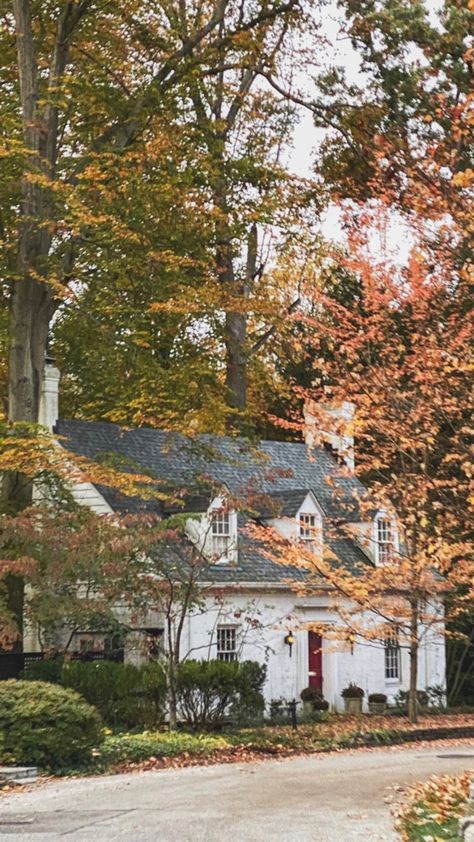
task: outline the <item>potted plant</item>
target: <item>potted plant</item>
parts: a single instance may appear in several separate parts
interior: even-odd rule
[[[328,701],[323,698],[322,691],[317,688],[307,687],[300,692],[300,697],[303,702],[303,709],[304,713],[311,713],[315,711],[327,711],[329,707]]]
[[[353,683],[351,683],[345,688],[344,688],[341,694],[344,700],[345,708],[345,712],[352,714],[360,714],[362,711],[362,702],[364,695],[364,690]]]
[[[368,697],[369,712],[375,714],[384,714],[386,709],[387,700],[387,696],[382,693],[371,693]]]

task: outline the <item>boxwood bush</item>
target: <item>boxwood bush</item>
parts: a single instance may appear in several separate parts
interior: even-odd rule
[[[45,659],[32,661],[20,672],[20,678],[30,681],[35,680],[43,681],[53,683],[61,683],[61,676],[64,660],[64,656],[58,656]]]
[[[180,664],[178,675],[178,709],[180,718],[190,727],[196,730],[220,727],[227,719],[237,725],[263,717],[264,701],[262,690],[266,675],[266,667],[256,662],[250,661],[245,662],[199,661],[188,660]]]
[[[166,696],[166,681],[164,671],[161,665],[154,663],[139,667],[133,665],[105,661],[95,662],[85,662],[74,660],[65,664],[60,678],[63,685],[74,689],[99,710],[105,722],[110,726],[143,727],[154,727],[163,721]]]
[[[103,736],[101,719],[96,709],[86,702],[78,693],[60,686],[40,681],[10,680],[0,682],[0,761],[5,764],[32,764],[48,769],[54,769],[86,761],[94,747],[101,743]]]

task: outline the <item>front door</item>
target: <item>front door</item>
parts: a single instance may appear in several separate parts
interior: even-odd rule
[[[310,688],[311,687],[322,691],[323,687],[322,656],[322,640],[321,636],[312,631],[308,631],[308,673],[309,679],[308,683]]]

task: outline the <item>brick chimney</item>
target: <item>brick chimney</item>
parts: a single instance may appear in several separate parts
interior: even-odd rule
[[[46,357],[45,362],[41,387],[39,413],[39,423],[52,432],[57,422],[59,413],[59,389],[60,373],[59,369],[55,367],[54,360],[50,357]]]
[[[317,404],[311,400],[305,402],[304,411],[304,419],[305,441],[310,449],[316,446],[325,446],[331,449],[338,459],[346,465],[350,470],[354,470],[355,463],[354,452],[353,422],[355,407],[352,403],[345,401],[337,406],[326,404]]]

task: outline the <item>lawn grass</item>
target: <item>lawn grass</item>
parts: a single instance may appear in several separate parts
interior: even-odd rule
[[[433,777],[427,782],[416,786],[410,791],[408,801],[402,809],[397,822],[397,827],[404,842],[446,842],[460,842],[461,837],[458,832],[459,820],[466,812],[471,773],[467,772],[462,775]]]

